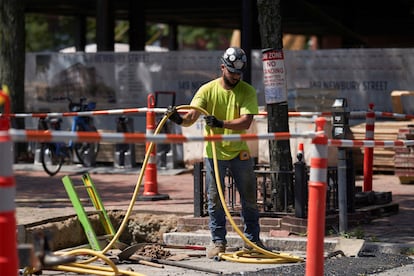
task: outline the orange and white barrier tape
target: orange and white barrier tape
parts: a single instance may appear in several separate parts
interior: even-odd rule
[[[407,120],[414,119],[414,115],[397,113],[387,112],[376,111],[374,112],[376,117],[382,117],[399,119],[403,120],[405,119]],[[371,111],[352,111],[351,113],[350,111],[350,116],[355,118],[356,117],[366,117],[366,114]]]
[[[122,109],[100,110],[91,111],[69,112],[62,112],[40,113],[24,113],[8,114],[10,115],[4,114],[3,116],[13,117],[18,118],[24,118],[31,117],[35,118],[54,117],[63,117],[84,116],[107,115],[129,114],[136,113],[142,113],[150,111],[158,113],[164,113],[166,110],[166,108],[152,108],[150,109],[145,107],[143,108],[134,108]]]
[[[403,147],[414,146],[414,140],[357,140],[335,139],[328,139],[328,145],[330,146],[341,147],[354,147],[363,148],[367,147],[371,148],[375,147],[382,148],[388,148]]]
[[[143,143],[147,142],[162,143],[178,143],[191,142],[214,141],[238,141],[242,140],[246,141],[257,140],[287,140],[293,138],[314,138],[319,132],[311,132],[298,134],[294,133],[284,132],[257,134],[250,133],[246,134],[218,135],[202,136],[174,134],[163,134],[151,135],[143,133],[110,133],[88,132],[56,131],[30,130],[10,129],[9,133],[12,140],[18,142],[26,141],[49,142],[65,142],[69,141],[80,142],[97,142],[120,143]],[[328,139],[328,146],[341,147],[373,147],[386,148],[414,146],[414,140],[357,140],[335,139]]]
[[[389,117],[397,119],[405,119],[409,120],[410,119],[414,119],[414,115],[406,114],[395,113],[387,112],[381,112],[375,111],[377,112],[374,112],[376,117]]]
[[[6,116],[12,118],[34,118],[57,117],[62,117],[85,116],[89,116],[112,115],[120,115],[149,112],[160,113],[165,113],[167,110],[167,108],[154,108],[143,107],[141,108],[113,109],[107,110],[82,111],[76,112],[61,112],[39,113],[24,113],[6,114],[2,114],[2,116]],[[331,116],[331,112],[288,112],[288,117],[312,117],[327,116]],[[267,116],[267,111],[262,111],[256,115],[263,116]],[[188,112],[184,109],[182,109],[177,112],[184,113]]]
[[[39,113],[25,113],[5,114],[1,114],[1,116],[9,117],[14,118],[26,118],[31,117],[35,118],[54,117],[62,117],[85,116],[112,115],[142,113],[151,111],[157,113],[165,113],[168,108],[151,108],[143,107],[141,108],[132,108],[120,109],[100,110],[89,111],[73,112],[61,112]],[[325,117],[332,116],[332,112],[300,112],[292,111],[287,113],[289,117]],[[375,117],[385,117],[399,119],[414,119],[414,115],[386,112],[375,111]],[[350,111],[350,117],[357,118],[361,117],[362,118],[366,116],[367,111]],[[262,111],[257,114],[259,116],[267,116],[267,111]],[[182,109],[177,112],[182,113],[188,112],[186,110]]]
[[[288,112],[288,116],[291,117],[321,117],[332,116],[332,113],[330,112]],[[267,112],[266,115],[267,117]]]
[[[251,140],[287,140],[291,138],[312,138],[317,134],[313,132],[297,134],[287,132],[283,132],[259,134],[240,134],[224,135],[196,136],[176,134],[161,134],[153,135],[141,133],[110,133],[88,132],[56,131],[30,130],[10,129],[9,133],[13,141],[27,141],[50,142],[65,142],[69,141],[80,142],[97,142],[120,143],[143,143],[147,142],[162,143],[176,143],[191,142],[214,141],[238,141],[242,140],[246,141]]]

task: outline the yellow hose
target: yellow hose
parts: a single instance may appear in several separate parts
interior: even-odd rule
[[[118,275],[123,275],[140,276],[144,274],[130,272],[132,271],[119,270],[117,267],[110,259],[100,252],[88,249],[77,249],[70,251],[70,255],[85,255],[83,254],[93,255],[98,258],[104,261],[109,267],[98,266],[88,265],[81,263],[72,263],[64,265],[59,265],[50,269],[53,270],[57,270],[71,272],[87,274],[102,275],[111,275],[109,276]]]
[[[211,141],[212,147],[214,167],[216,182],[221,202],[226,215],[229,221],[233,228],[242,239],[245,243],[253,248],[253,250],[245,251],[244,250],[229,254],[224,253],[220,253],[219,256],[221,258],[237,262],[252,263],[277,263],[300,262],[304,260],[299,257],[284,253],[277,253],[270,251],[264,249],[258,246],[245,237],[244,233],[239,229],[237,225],[234,221],[227,207],[227,206],[222,189],[222,185],[221,180],[219,173],[215,143],[214,141]],[[210,115],[207,111],[199,107],[193,106],[181,106],[176,108],[178,109],[185,108],[192,108],[197,110],[205,115]],[[213,134],[212,130],[210,130],[210,134]],[[257,252],[262,253],[257,255]]]
[[[95,251],[88,249],[78,249],[66,252],[57,252],[58,254],[69,255],[90,255],[94,257],[77,263],[73,263],[65,265],[60,265],[53,268],[56,270],[63,270],[77,273],[103,275],[122,275],[141,276],[142,274],[126,271],[118,270],[115,264],[103,254],[110,250],[118,240],[126,226],[129,218],[131,214],[143,180],[145,169],[148,163],[152,151],[154,147],[154,142],[151,142],[148,147],[132,197],[125,216],[112,240],[108,244],[102,251]],[[258,246],[245,237],[244,233],[240,230],[234,221],[227,207],[221,185],[221,181],[218,168],[216,149],[214,141],[211,141],[212,145],[214,166],[216,181],[221,202],[228,219],[233,228],[246,244],[252,247],[254,250],[246,251],[238,251],[234,253],[220,253],[219,257],[226,260],[245,263],[281,263],[300,262],[304,260],[299,257],[284,253],[278,253],[266,250]],[[185,109],[195,109],[205,115],[210,115],[207,111],[199,107],[188,105],[177,106],[176,110]],[[95,266],[86,264],[96,260],[99,258],[103,260],[110,266],[110,268]],[[155,135],[159,133],[170,116],[165,115],[159,123],[153,135]],[[210,134],[213,134],[211,130]]]

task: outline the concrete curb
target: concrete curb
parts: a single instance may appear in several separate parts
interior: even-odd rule
[[[301,251],[306,252],[307,238],[303,237],[297,237],[293,238],[289,237],[284,238],[276,237],[262,237],[261,239],[264,245],[273,250],[294,252],[292,251]],[[202,231],[204,232],[183,232],[165,233],[163,236],[164,242],[167,244],[188,244],[203,245],[205,246],[210,244],[210,233]],[[228,245],[232,247],[242,247],[244,243],[240,236],[235,233],[228,233],[227,238]],[[337,239],[326,238],[325,241],[325,251],[332,251],[337,244]]]
[[[265,237],[267,236],[261,238],[264,245],[271,249],[275,249],[280,251],[293,252],[306,252],[307,241],[307,237]],[[210,234],[206,231],[201,232],[183,232],[165,233],[163,237],[165,244],[178,244],[183,245],[187,244],[202,245],[206,246],[210,244]],[[404,254],[414,249],[410,244],[370,242],[365,242],[362,250],[368,252],[375,252],[395,254]],[[243,240],[235,233],[228,233],[227,238],[229,247],[242,247],[244,244]],[[327,252],[332,252],[338,244],[338,238],[324,238],[324,250]]]
[[[412,253],[414,250],[414,245],[410,244],[391,243],[377,242],[366,242],[364,246],[364,251],[371,252],[376,252],[392,254],[403,254]]]

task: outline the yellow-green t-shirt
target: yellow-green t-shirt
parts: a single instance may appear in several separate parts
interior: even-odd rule
[[[191,105],[203,108],[211,115],[213,115],[220,120],[230,120],[238,118],[242,115],[251,114],[258,114],[258,105],[256,92],[255,88],[246,82],[241,80],[232,90],[227,90],[222,87],[220,83],[220,77],[207,83],[200,87],[191,102]],[[239,155],[240,151],[249,151],[248,144],[244,141],[223,141],[215,143],[216,147],[217,160],[229,160],[234,158]],[[214,134],[221,134],[225,135],[232,134],[240,134],[245,133],[245,130],[234,130],[222,128],[212,128]],[[209,158],[213,158],[212,149],[212,143],[208,142],[205,148],[205,155]],[[210,126],[205,126],[205,134],[210,134]]]

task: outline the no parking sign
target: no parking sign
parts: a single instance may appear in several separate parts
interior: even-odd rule
[[[264,89],[265,95],[265,100],[267,104],[278,103],[283,102],[287,102],[287,91],[286,82],[283,50],[270,49],[262,50],[263,72]]]

